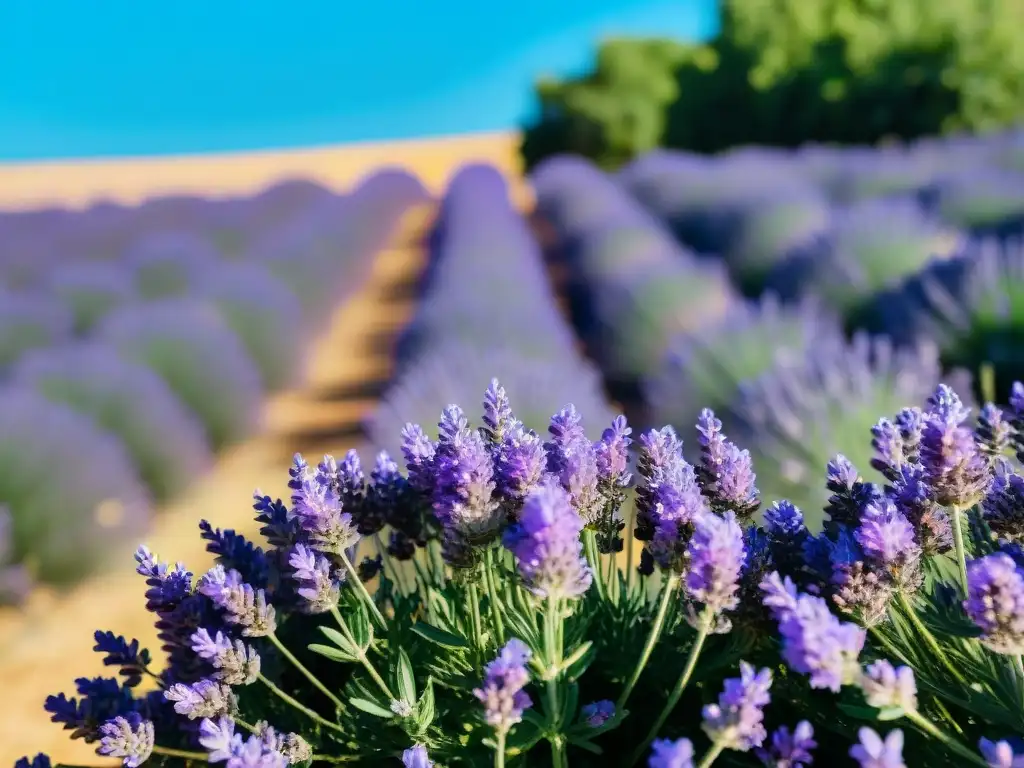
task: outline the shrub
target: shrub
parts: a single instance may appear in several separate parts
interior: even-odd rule
[[[113,264],[95,263],[71,263],[51,271],[48,277],[48,291],[70,308],[74,316],[74,330],[79,335],[87,335],[108,312],[135,297],[135,291],[130,275],[126,275],[124,269]]]
[[[171,232],[146,233],[129,246],[124,256],[125,264],[132,271],[139,296],[147,299],[168,298],[185,294],[195,279],[205,273],[219,260],[220,256],[210,243],[205,238],[190,232]]]
[[[943,220],[978,237],[1024,237],[1024,173],[1014,174],[995,171],[981,167],[969,172],[960,173],[937,183],[934,190],[936,211]]]
[[[0,374],[4,373],[27,351],[56,344],[71,337],[74,323],[72,313],[56,297],[20,292],[0,294]]]
[[[202,421],[209,444],[215,449],[219,449],[248,435],[258,424],[263,393],[258,369],[247,354],[240,340],[212,305],[195,300],[167,300],[146,305],[124,307],[107,316],[97,331],[97,339],[113,346],[126,359],[143,364],[160,375],[183,403]]]
[[[145,529],[150,513],[147,495],[126,452],[116,438],[100,429],[91,418],[35,393],[12,388],[0,392],[0,502],[9,508],[13,521],[13,561],[28,565],[42,582],[65,583],[77,580],[107,564]]]
[[[162,501],[183,490],[213,462],[202,426],[157,373],[141,364],[120,358],[113,349],[95,344],[82,344],[32,352],[25,356],[13,372],[14,381],[52,401],[66,405],[90,417],[105,430],[120,439],[132,459],[140,477],[156,500]]]
[[[1020,0],[961,0],[940,5],[925,1],[857,3],[847,0],[807,3],[795,0],[754,3],[744,0],[725,0],[718,36],[703,45],[652,39],[612,39],[601,44],[593,70],[578,78],[537,83],[540,117],[525,132],[521,153],[529,168],[552,154],[571,152],[592,158],[610,168],[660,146],[712,153],[733,146],[755,144],[791,147],[807,142],[871,144],[893,137],[903,139],[960,131],[989,131],[1014,124],[1024,112],[1024,58],[1014,40],[1021,13]]]
[[[1013,765],[1021,706],[1018,695],[1024,573],[1018,545],[995,537],[990,522],[1021,535],[1020,511],[1009,504],[1024,481],[1010,453],[1023,453],[1024,387],[1018,385],[1005,442],[972,427],[956,391],[940,385],[922,408],[877,422],[873,462],[889,481],[885,487],[863,481],[845,459],[828,465],[830,525],[816,536],[788,501],[766,505],[763,528],[751,521],[761,502],[749,456],[725,437],[710,410],[699,421],[700,462],[689,464],[671,427],[641,434],[635,488],[626,467],[631,431],[621,417],[593,443],[582,434],[581,414],[567,408],[551,419],[547,443],[525,442],[507,402],[491,397],[478,431],[455,404],[444,409],[436,442],[411,425],[406,430],[407,472],[382,464],[366,479],[353,452],[339,463],[329,456],[314,469],[297,455],[290,470],[290,503],[255,494],[262,546],[203,522],[199,527],[217,564],[197,579],[141,546],[135,558],[168,660],[154,686],[138,687],[155,663],[137,641],[97,631],[96,648],[117,677],[77,680],[77,697],[51,696],[44,705],[54,721],[130,766],[196,760],[280,767],[317,761],[414,768],[496,765],[648,766],[817,765]],[[616,569],[617,509],[635,496],[643,555],[639,571]],[[410,547],[355,565],[368,519],[385,519]],[[400,592],[386,569],[419,553],[415,588]],[[42,754],[30,765],[49,768]]]

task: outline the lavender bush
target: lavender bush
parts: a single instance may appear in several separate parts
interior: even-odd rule
[[[92,419],[59,403],[52,402],[33,392],[9,387],[0,392],[0,503],[11,513],[12,562],[29,567],[41,581],[65,584],[108,564],[144,531],[150,516],[149,499],[132,462],[116,438],[98,427]]]
[[[35,351],[26,355],[12,373],[13,381],[55,402],[64,404],[94,419],[103,429],[119,438],[131,457],[140,477],[156,501],[164,501],[180,491],[212,465],[213,458],[202,425],[158,374],[142,364],[123,359],[111,348],[94,342]]]
[[[936,183],[933,191],[935,208],[939,216],[952,225],[970,232],[976,236],[1019,237],[1024,236],[1024,174],[997,170],[993,168],[975,167],[970,170],[941,179]]]
[[[0,374],[5,373],[23,354],[32,349],[49,346],[68,339],[73,335],[74,320],[72,314],[65,305],[55,298],[40,294],[0,292]]]
[[[147,232],[128,247],[123,256],[123,263],[132,273],[138,294],[145,299],[156,299],[180,296],[186,294],[194,280],[209,270],[222,257],[210,242],[198,234],[187,231]]]
[[[130,275],[126,275],[124,269],[111,263],[71,263],[52,270],[47,277],[46,290],[72,311],[74,320],[74,332],[79,335],[85,335],[92,331],[101,319],[112,310],[136,298],[135,290]]]
[[[1011,766],[1021,757],[1015,735],[1024,728],[1021,614],[1024,609],[1024,564],[1018,547],[1024,387],[1019,385],[1000,437],[971,423],[969,411],[950,387],[937,386],[923,407],[877,423],[872,462],[885,482],[868,483],[840,458],[827,467],[830,521],[818,535],[808,530],[798,507],[759,491],[749,454],[723,436],[712,411],[700,414],[700,461],[686,463],[678,435],[669,427],[640,434],[636,481],[626,467],[633,438],[621,416],[594,443],[584,436],[580,414],[569,406],[551,418],[548,438],[526,439],[507,399],[488,393],[479,430],[454,405],[443,409],[436,442],[413,424],[404,429],[405,472],[379,466],[367,479],[354,454],[311,467],[299,456],[290,468],[290,501],[254,494],[260,546],[202,522],[201,531],[218,563],[199,578],[142,547],[135,555],[167,659],[162,663],[128,639],[98,631],[95,648],[118,675],[77,681],[76,696],[51,696],[45,704],[54,721],[129,767],[201,762],[260,767],[354,762],[369,766],[563,766],[858,765],[864,768],[915,766]],[[398,555],[375,556],[364,549],[360,528],[379,516],[411,545],[400,555],[415,564],[415,583],[402,589],[389,577]],[[622,533],[643,543],[640,567],[620,570],[611,556]],[[638,512],[636,528],[624,532],[617,509],[634,496]],[[18,765],[45,768],[50,762],[41,754]],[[751,522],[762,506],[764,526]]]
[[[204,302],[180,299],[124,307],[106,317],[96,334],[98,339],[116,348],[123,357],[150,367],[162,377],[182,402],[202,420],[209,444],[216,450],[247,435],[258,425],[263,394],[259,372],[239,339],[214,307]]]

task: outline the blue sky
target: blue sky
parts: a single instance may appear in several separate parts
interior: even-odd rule
[[[715,31],[715,0],[523,0],[503,10],[498,4],[463,1],[387,0],[358,4],[347,0],[303,0],[291,3],[267,0],[179,0],[170,4],[130,0],[1,0],[0,15],[0,160],[244,150],[497,130],[515,126],[532,108],[530,85],[539,73],[568,73],[587,66],[598,38],[614,33],[656,34],[690,38],[705,37]]]

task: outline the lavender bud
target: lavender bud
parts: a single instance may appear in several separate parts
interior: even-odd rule
[[[917,690],[913,670],[906,666],[894,667],[888,660],[878,660],[865,668],[861,681],[861,687],[868,705],[880,709],[896,707],[905,712],[917,711]]]
[[[504,432],[502,442],[494,451],[494,468],[498,494],[503,498],[512,501],[521,502],[540,482],[546,471],[547,457],[542,438],[533,431],[527,429],[517,421]]]
[[[756,671],[753,666],[745,662],[740,662],[740,677],[727,679],[717,704],[708,705],[703,708],[703,729],[712,742],[728,749],[745,752],[761,745],[767,736],[763,723],[763,709],[770,701],[769,689],[772,683],[771,670],[766,668]]]
[[[887,498],[865,507],[860,524],[854,534],[855,539],[869,559],[898,576],[901,587],[915,589],[920,583],[920,567],[921,549],[917,544],[914,528],[904,514]]]
[[[859,742],[850,748],[849,754],[858,764],[862,768],[906,768],[903,758],[903,749],[904,739],[903,732],[899,729],[895,729],[889,732],[883,741],[882,737],[869,727],[862,727],[858,732]]]
[[[532,706],[532,701],[522,689],[529,683],[527,664],[532,654],[529,648],[520,640],[513,638],[502,648],[497,657],[486,665],[484,679],[481,687],[474,690],[474,694],[484,705],[484,721],[498,732],[506,732],[522,720],[523,711]]]
[[[1003,459],[997,459],[994,464],[994,477],[986,495],[982,502],[982,509],[987,523],[999,537],[1015,542],[1024,542],[1024,477],[1014,472],[1009,462]]]
[[[293,470],[293,500],[293,513],[308,536],[311,544],[323,552],[338,555],[352,547],[359,539],[352,516],[343,510],[339,491],[334,489],[329,479],[324,477],[318,478],[303,462]],[[301,456],[296,456],[296,461],[301,462]]]
[[[288,764],[297,764],[305,762],[311,759],[313,755],[312,747],[308,743],[301,735],[293,733],[279,733],[265,721],[259,721],[254,726],[255,734],[260,737],[265,747],[273,752],[277,752],[287,760]]]
[[[1010,556],[1000,551],[986,556],[968,561],[967,572],[967,598],[964,602],[964,608],[968,616],[982,631],[981,642],[995,652],[1014,655],[1024,653],[1024,575]]]
[[[690,740],[685,738],[674,741],[666,740],[657,740],[652,743],[652,751],[648,764],[648,768],[693,768],[694,750]]]
[[[898,477],[893,481],[889,494],[896,506],[912,524],[923,554],[928,555],[947,552],[953,547],[952,532],[949,516],[935,501],[927,480],[924,467],[918,464],[908,464],[901,467]]]
[[[225,684],[211,679],[202,679],[192,684],[173,684],[164,693],[165,699],[174,703],[175,712],[192,720],[208,718],[216,718],[222,715],[229,715],[235,711],[237,702],[231,688]]]
[[[872,445],[875,451],[875,456],[871,461],[872,467],[881,473],[886,479],[891,481],[895,479],[906,460],[906,456],[901,433],[899,427],[887,419],[881,418],[871,430],[873,438]]]
[[[699,515],[695,520],[694,531],[687,548],[688,568],[685,583],[690,598],[703,606],[712,616],[719,617],[725,612],[734,609],[738,604],[737,594],[740,576],[746,557],[744,545],[743,531],[737,523],[733,512],[729,511],[722,517],[710,512]],[[728,620],[720,620],[717,631],[727,632],[730,626]]]
[[[428,753],[426,747],[422,745],[415,745],[403,751],[402,760],[404,768],[433,768],[434,762],[429,759]]]
[[[1004,454],[1010,446],[1013,431],[1013,427],[1001,408],[992,403],[988,403],[981,410],[978,417],[978,423],[975,429],[975,438],[979,448],[991,461],[995,458]]]
[[[985,738],[981,738],[978,745],[981,754],[991,768],[1024,768],[1024,753],[1016,753],[1010,743],[1005,740],[994,742]]]
[[[889,571],[881,568],[867,556],[855,537],[846,527],[840,527],[833,542],[828,542],[831,571],[829,582],[832,588],[832,601],[844,612],[856,616],[864,626],[873,626],[885,619],[888,605],[895,587],[895,583]]]
[[[242,582],[240,574],[235,570],[226,571],[221,565],[215,565],[197,584],[198,591],[210,599],[214,604],[225,612],[225,617],[229,623],[239,626],[243,635],[249,637],[262,637],[273,633],[276,628],[274,607],[267,602],[264,590],[255,590],[249,585]]]
[[[969,413],[953,390],[946,385],[940,385],[930,400],[921,441],[921,462],[925,469],[927,479],[939,504],[948,507],[968,508],[981,499],[989,482],[990,470],[988,462],[980,451],[972,433],[963,423]]]
[[[812,725],[807,721],[801,721],[792,732],[785,726],[781,726],[772,734],[770,746],[756,751],[758,757],[767,768],[808,768],[813,762],[812,751],[818,746],[813,737],[814,733]]]
[[[206,717],[200,724],[198,741],[209,753],[208,758],[209,762],[214,763],[226,761],[232,756],[232,747],[235,740],[235,723],[229,716],[220,716],[215,719]],[[238,741],[242,740],[239,736]]]
[[[720,513],[730,508],[741,518],[750,517],[760,505],[759,492],[755,485],[755,477],[749,452],[740,449],[721,433],[722,423],[711,410],[706,408],[701,411],[697,424],[701,449],[701,461],[698,475],[703,493],[710,503],[713,510]]]
[[[482,430],[484,436],[492,445],[496,446],[501,444],[508,429],[516,423],[506,391],[500,384],[497,378],[492,378],[484,398],[483,405],[484,409],[483,420],[485,426]]]
[[[119,716],[103,724],[99,729],[101,737],[97,753],[103,756],[121,758],[124,768],[137,768],[151,756],[155,737],[153,722],[143,719],[138,713],[132,712],[124,716]]]
[[[298,595],[304,599],[304,609],[311,614],[326,613],[338,604],[340,591],[336,570],[327,558],[299,543],[290,554],[288,562],[293,571],[292,577],[299,584]]]
[[[253,683],[259,678],[261,665],[259,656],[254,648],[246,645],[240,640],[233,641],[219,631],[212,637],[207,629],[201,628],[191,636],[192,648],[199,657],[210,662],[216,671],[213,677],[230,686],[245,685]]]
[[[402,443],[401,448],[406,464],[409,483],[417,491],[423,493],[432,493],[434,484],[433,465],[435,450],[435,446],[420,426],[412,423],[407,423],[401,433]]]
[[[570,405],[552,417],[549,429],[552,439],[544,444],[548,459],[547,470],[559,479],[563,488],[570,494],[571,503],[587,526],[592,525],[599,521],[607,500],[600,491],[600,478],[596,446],[588,440],[582,426],[582,419],[574,406]]]
[[[615,703],[607,699],[584,705],[581,710],[581,718],[589,727],[596,728],[602,726],[616,714]]]

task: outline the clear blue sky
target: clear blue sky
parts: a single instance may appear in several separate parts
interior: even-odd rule
[[[496,130],[515,126],[533,108],[530,86],[537,74],[573,72],[588,65],[598,37],[619,32],[701,38],[713,33],[716,25],[715,0],[522,0],[507,5],[456,0],[379,0],[359,3],[352,0],[182,0],[166,3],[147,0],[0,0],[0,160],[241,150]]]

